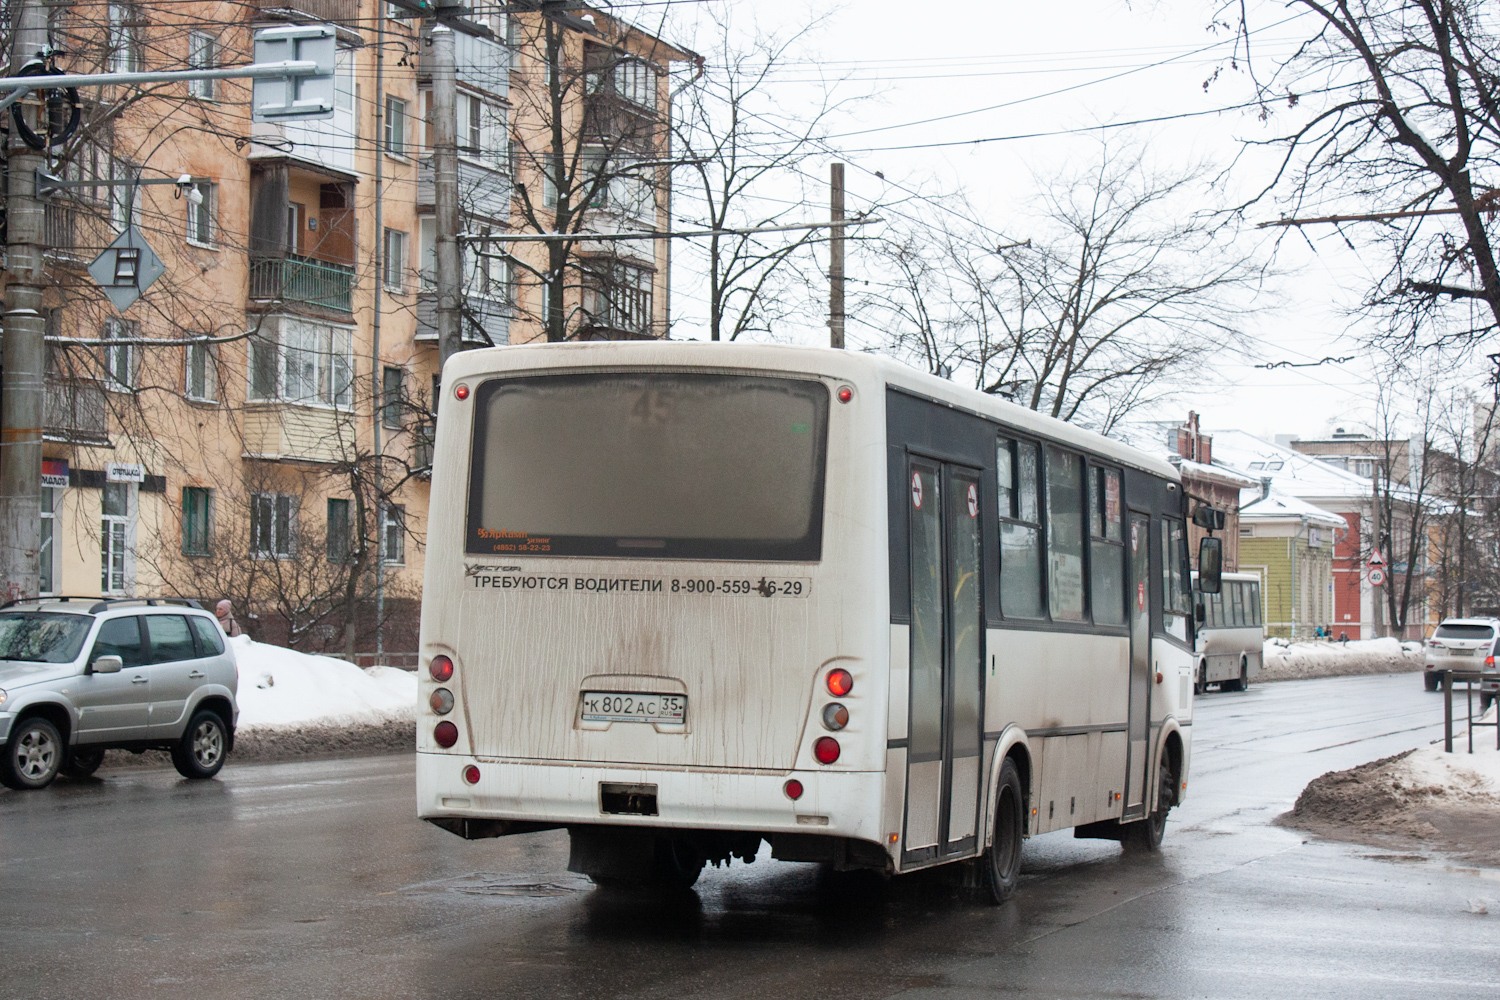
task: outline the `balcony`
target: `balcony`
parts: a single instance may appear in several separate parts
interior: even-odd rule
[[[89,379],[47,378],[44,390],[45,438],[80,444],[109,444],[109,438],[106,429],[107,400],[105,391],[98,381]]]
[[[252,4],[260,16],[300,21],[354,23],[359,18],[359,0],[253,0]]]
[[[295,307],[299,305],[346,314],[353,313],[352,296],[356,272],[352,266],[333,263],[290,254],[252,257],[250,271],[250,296],[252,300],[276,302]]]

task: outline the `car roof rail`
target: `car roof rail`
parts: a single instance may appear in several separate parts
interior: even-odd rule
[[[19,598],[0,604],[0,610],[6,609],[19,604],[42,603],[97,602],[101,601],[98,596],[76,595],[45,595]]]
[[[203,610],[202,605],[196,600],[184,598],[154,597],[143,598],[137,597],[119,597],[117,598],[92,598],[96,602],[90,609],[91,613],[97,613],[116,607],[133,605],[146,606],[177,606]]]

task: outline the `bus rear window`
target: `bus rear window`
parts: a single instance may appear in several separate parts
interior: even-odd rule
[[[823,384],[807,380],[691,373],[594,373],[495,379],[477,390],[465,551],[472,554],[811,561],[820,558],[828,395]]]

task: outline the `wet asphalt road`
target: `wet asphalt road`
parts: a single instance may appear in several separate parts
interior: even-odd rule
[[[1117,845],[1054,834],[1027,843],[1020,897],[1002,909],[981,904],[945,874],[893,880],[825,876],[814,867],[768,861],[705,872],[694,893],[672,901],[610,896],[565,871],[566,839],[560,832],[466,843],[414,819],[412,759],[404,756],[274,765],[229,765],[216,781],[189,784],[168,771],[104,771],[103,781],[59,782],[41,794],[0,791],[0,998],[645,997],[1183,997],[1494,998],[1500,972],[1500,871],[1316,840],[1270,825],[1311,777],[1423,744],[1441,736],[1441,700],[1410,674],[1282,683],[1200,698],[1188,801],[1173,814],[1161,855],[1124,854]]]

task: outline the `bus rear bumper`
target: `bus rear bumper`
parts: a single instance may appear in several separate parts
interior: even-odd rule
[[[457,754],[417,753],[416,780],[419,819],[509,820],[521,826],[601,824],[657,828],[812,834],[845,837],[883,843],[886,837],[878,826],[882,814],[885,775],[881,772],[826,771],[744,772],[706,769],[646,770],[617,766],[499,761]],[[803,795],[794,802],[784,788],[791,778],[803,784]],[[471,764],[478,769],[478,782],[470,783],[463,774]]]

